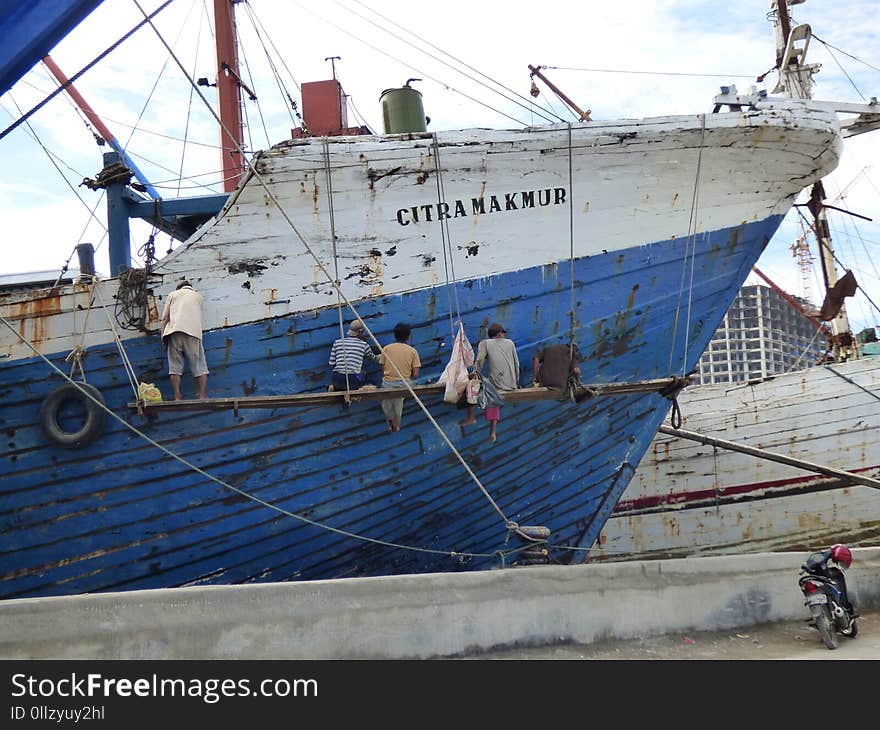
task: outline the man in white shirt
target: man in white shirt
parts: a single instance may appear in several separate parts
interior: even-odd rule
[[[202,339],[202,316],[203,298],[188,281],[182,281],[167,298],[164,306],[162,318],[163,327],[162,334],[163,345],[167,351],[170,378],[173,388],[175,400],[182,400],[180,384],[185,359],[188,362],[199,388],[199,399],[207,399],[206,386],[208,371]]]

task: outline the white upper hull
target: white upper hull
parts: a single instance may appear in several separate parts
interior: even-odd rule
[[[802,103],[792,108],[566,125],[502,132],[479,130],[438,134],[436,146],[432,134],[299,140],[286,142],[262,154],[220,215],[159,264],[148,327],[155,329],[164,296],[183,278],[189,278],[205,296],[205,328],[211,329],[337,305],[336,293],[303,241],[333,277],[336,263],[342,292],[352,301],[434,287],[447,281],[446,265],[460,279],[490,287],[492,275],[593,255],[735,226],[785,213],[802,188],[834,169],[840,153],[839,126],[834,114]],[[85,316],[90,296],[88,287],[72,286],[0,297],[0,313],[45,354],[109,342],[114,339],[108,311]],[[33,357],[32,350],[5,329],[0,334],[0,356],[13,359]],[[118,281],[101,283],[101,302],[112,304]],[[331,203],[338,250],[334,258],[330,221]],[[331,171],[332,196],[328,194],[328,166]]]

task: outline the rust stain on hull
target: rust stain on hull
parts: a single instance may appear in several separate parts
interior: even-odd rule
[[[19,320],[18,333],[23,339],[28,340],[36,346],[47,340],[49,336],[49,317],[60,314],[62,310],[61,303],[61,297],[57,289],[47,290],[46,295],[21,302],[10,304],[7,319],[12,321]],[[30,332],[26,331],[29,323]]]

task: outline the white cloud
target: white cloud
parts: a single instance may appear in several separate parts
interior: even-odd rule
[[[756,76],[774,65],[775,51],[768,0],[719,3],[715,0],[629,0],[621,5],[598,0],[564,0],[547,6],[454,0],[431,6],[396,0],[329,0],[323,4],[255,0],[237,5],[242,47],[260,104],[246,103],[254,148],[263,148],[288,136],[292,120],[269,69],[249,15],[251,8],[287,65],[278,67],[298,102],[287,68],[298,82],[327,78],[331,68],[327,56],[341,56],[336,71],[359,112],[378,132],[380,91],[418,76],[432,130],[473,126],[512,127],[541,121],[539,117],[438,63],[401,40],[439,57],[441,49],[529,99],[529,64],[556,66],[545,73],[596,119],[708,111],[720,84],[734,82],[744,91]],[[169,181],[180,167],[181,143],[189,111],[189,137],[205,146],[188,146],[185,169],[202,181],[219,179],[214,120],[196,97],[190,107],[190,90],[177,66],[170,61],[142,119],[137,117],[168,56],[151,29],[145,27],[79,80],[76,86],[124,143],[134,124],[164,135],[135,132],[130,148],[150,180]],[[65,260],[79,238],[88,215],[36,144],[21,127],[0,142],[0,167],[4,172],[0,194],[6,233],[0,254],[0,272],[52,268]],[[878,33],[869,22],[877,9],[869,0],[808,1],[793,8],[796,21],[810,23],[817,37],[880,68]],[[74,187],[101,168],[101,152],[65,97],[57,97],[31,119],[43,143],[78,173],[63,168]],[[51,52],[65,73],[73,74],[142,18],[130,0],[107,0]],[[880,221],[880,132],[850,141],[839,170],[825,183],[830,198],[870,165],[846,196],[844,206]],[[156,24],[191,74],[213,78],[213,50],[201,0],[179,0],[159,15]],[[810,59],[822,64],[814,97],[861,101],[853,83],[866,96],[880,96],[880,73],[813,40]],[[836,247],[859,259],[848,263],[880,304],[880,279],[871,267],[880,239],[879,225],[851,219],[844,224],[832,213]],[[799,232],[796,215],[790,215],[760,262],[765,272],[794,293],[800,293],[800,276],[788,249]],[[22,110],[31,107],[55,86],[39,66],[11,91]],[[723,78],[572,71],[564,68],[731,74]],[[141,244],[149,231],[133,226],[133,248]],[[97,202],[97,192],[76,188],[89,206]],[[96,243],[102,232],[93,224],[85,234]],[[17,116],[9,95],[2,97],[4,107]],[[538,102],[547,105],[551,94],[544,88]],[[148,11],[160,6],[159,0],[142,3]],[[488,107],[464,98],[457,90],[483,101]],[[552,99],[552,108],[564,114],[561,103]],[[214,89],[202,89],[213,103]],[[771,89],[776,75],[769,75],[766,88]],[[835,57],[852,77],[842,74]],[[368,12],[372,6],[386,18]]]

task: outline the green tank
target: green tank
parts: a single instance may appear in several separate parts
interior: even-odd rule
[[[385,134],[397,134],[402,133],[425,132],[427,122],[424,112],[421,93],[417,90],[410,87],[408,83],[419,79],[409,79],[403,88],[388,89],[382,92],[380,99]]]

